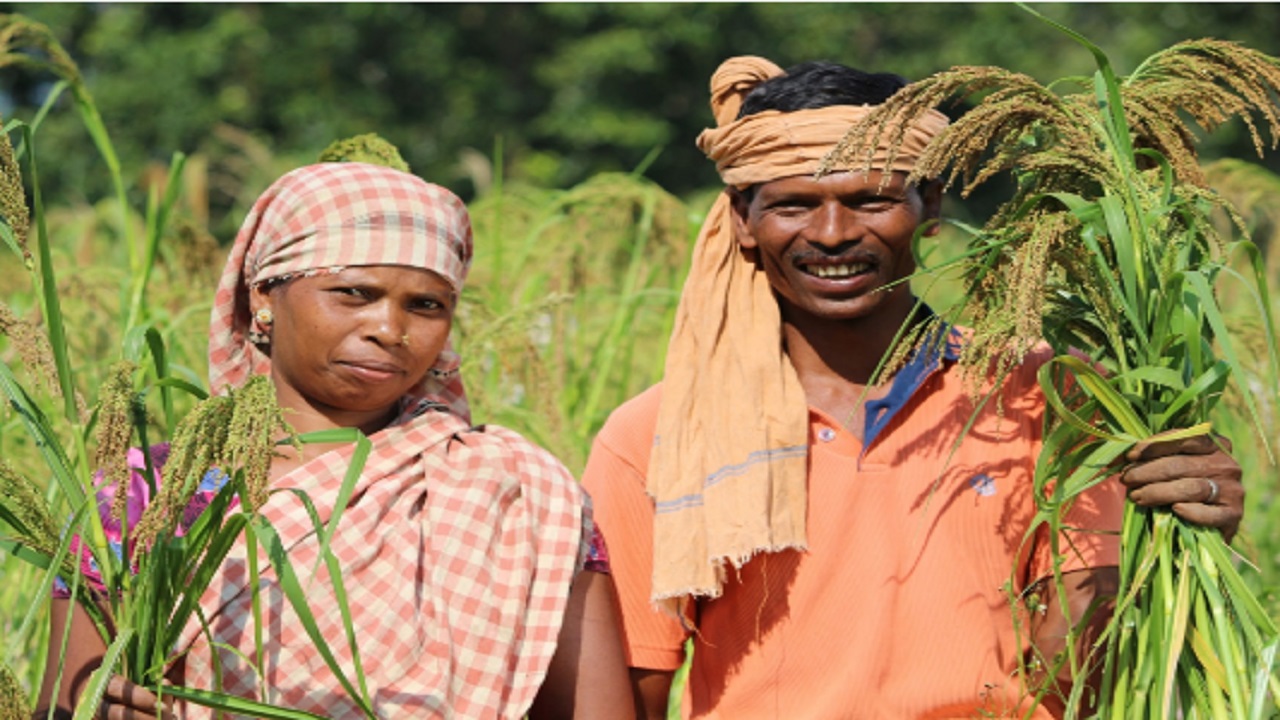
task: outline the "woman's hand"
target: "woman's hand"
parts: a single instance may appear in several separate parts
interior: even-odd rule
[[[1169,506],[1174,513],[1193,523],[1218,529],[1228,543],[1234,536],[1242,519],[1245,490],[1241,481],[1242,469],[1230,455],[1231,445],[1225,438],[1205,435],[1176,440],[1161,440],[1159,436],[1135,445],[1124,457],[1131,465],[1121,473],[1120,480],[1128,489],[1128,498],[1136,504],[1145,507]]]
[[[118,675],[113,675],[109,680],[96,717],[106,720],[175,720],[176,716],[168,707],[160,708],[155,694],[145,688],[135,684]]]
[[[33,718],[45,718],[53,705],[53,717],[59,720],[70,720],[94,670],[101,664],[106,646],[85,609],[72,600],[55,598],[51,602],[51,624],[49,650],[44,677]],[[95,717],[113,720],[148,720],[177,718],[167,706],[161,715],[153,693],[128,681],[121,676],[114,675],[109,680]],[[59,656],[63,646],[64,631],[67,627],[65,656],[60,667]],[[54,695],[54,683],[59,677],[58,692]]]

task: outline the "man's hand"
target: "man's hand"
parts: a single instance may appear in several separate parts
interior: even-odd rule
[[[1176,440],[1162,440],[1157,436],[1134,446],[1124,457],[1131,464],[1120,474],[1120,480],[1128,489],[1128,498],[1142,507],[1170,507],[1175,514],[1193,523],[1218,529],[1228,543],[1234,536],[1242,519],[1245,490],[1241,482],[1242,469],[1229,454],[1231,447],[1229,441],[1224,438],[1206,435]]]

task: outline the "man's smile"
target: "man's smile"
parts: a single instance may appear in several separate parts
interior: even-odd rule
[[[872,271],[874,268],[874,264],[863,262],[851,262],[849,263],[827,264],[813,264],[803,263],[798,265],[800,270],[815,277],[826,279],[846,279]]]

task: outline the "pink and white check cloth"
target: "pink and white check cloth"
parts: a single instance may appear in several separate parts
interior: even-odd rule
[[[495,427],[471,428],[454,415],[430,411],[417,420],[373,435],[375,449],[330,546],[341,566],[361,658],[377,715],[386,718],[519,718],[527,711],[544,677],[555,645],[583,539],[582,497],[576,483],[557,460],[510,431]],[[264,683],[238,654],[219,648],[224,690],[249,697],[265,686],[267,701],[335,718],[362,717],[302,628],[270,571],[260,582],[266,652]],[[310,579],[319,549],[309,516],[294,493],[277,492],[262,510],[282,536],[324,638],[352,679],[353,665],[333,587],[324,566]],[[216,643],[229,645],[248,658],[255,658],[249,578],[243,545],[237,547],[201,601]],[[326,522],[352,451],[329,451],[286,477],[277,487],[304,490]],[[195,644],[186,661],[185,682],[192,687],[215,688],[208,641],[190,626],[178,649]],[[186,717],[208,717],[201,708],[192,708]]]

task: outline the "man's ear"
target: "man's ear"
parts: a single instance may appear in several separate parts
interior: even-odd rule
[[[757,243],[748,230],[747,221],[749,217],[752,192],[754,188],[749,188],[744,191],[730,186],[728,190],[732,205],[731,219],[734,235],[741,247],[747,250],[753,250],[757,248]]]
[[[924,236],[931,237],[938,235],[941,228],[941,208],[943,196],[943,182],[939,179],[932,179],[924,182],[918,186],[922,201],[922,223],[933,221],[924,231]]]

